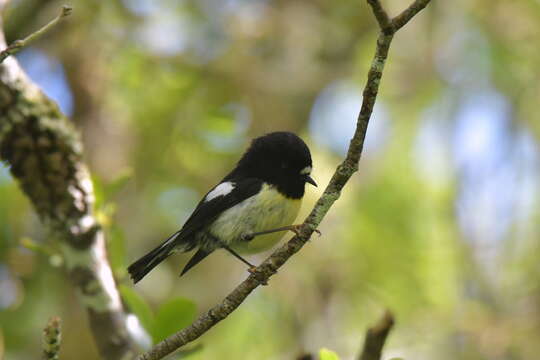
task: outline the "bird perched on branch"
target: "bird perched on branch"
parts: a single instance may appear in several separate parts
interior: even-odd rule
[[[128,270],[135,284],[162,261],[175,252],[186,252],[198,248],[180,274],[182,275],[214,251],[223,248],[249,266],[251,271],[254,267],[237,253],[254,253],[266,250],[276,244],[287,230],[297,232],[298,225],[292,225],[298,214],[306,183],[318,186],[311,177],[312,161],[309,149],[302,139],[290,132],[273,132],[255,139],[234,168],[223,180],[205,195],[181,229],[172,235],[159,246],[129,266]]]

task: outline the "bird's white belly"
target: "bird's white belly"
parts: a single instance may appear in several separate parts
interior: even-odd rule
[[[281,194],[273,187],[263,183],[261,191],[257,194],[245,200],[231,208],[223,212],[209,227],[210,233],[225,243],[232,246],[236,250],[243,253],[254,253],[266,250],[276,244],[285,234],[285,232],[279,232],[258,236],[250,241],[242,241],[241,237],[246,234],[268,230],[293,224],[298,214],[302,200],[291,199],[287,198]]]

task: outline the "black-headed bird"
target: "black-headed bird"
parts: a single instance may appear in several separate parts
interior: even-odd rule
[[[198,205],[180,230],[173,234],[159,246],[129,266],[128,270],[135,284],[162,261],[175,252],[187,252],[196,248],[196,252],[182,270],[181,276],[214,251],[223,248],[253,269],[253,265],[241,257],[238,253],[257,253],[270,248],[280,240],[286,230],[297,231],[298,226],[293,224],[298,214],[307,183],[317,186],[311,177],[312,163],[310,151],[305,142],[296,135],[289,132],[274,132],[254,139],[233,170],[217,185],[208,192]]]

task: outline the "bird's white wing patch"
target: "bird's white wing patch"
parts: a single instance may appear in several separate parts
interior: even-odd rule
[[[217,197],[226,195],[230,193],[234,188],[234,183],[230,182],[224,182],[215,187],[212,191],[208,193],[205,199],[205,201],[209,201]]]

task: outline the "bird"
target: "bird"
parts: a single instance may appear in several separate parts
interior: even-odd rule
[[[271,248],[283,237],[284,231],[290,230],[298,234],[299,225],[293,224],[298,214],[307,183],[318,186],[311,176],[312,168],[312,160],[310,150],[304,141],[293,132],[277,131],[255,138],[232,170],[203,197],[180,230],[174,233],[161,244],[128,267],[128,271],[134,283],[138,282],[155,267],[172,254],[197,249],[181,272],[180,277],[217,249],[224,249],[248,266],[248,271],[252,272],[256,268],[239,254],[257,253]]]

